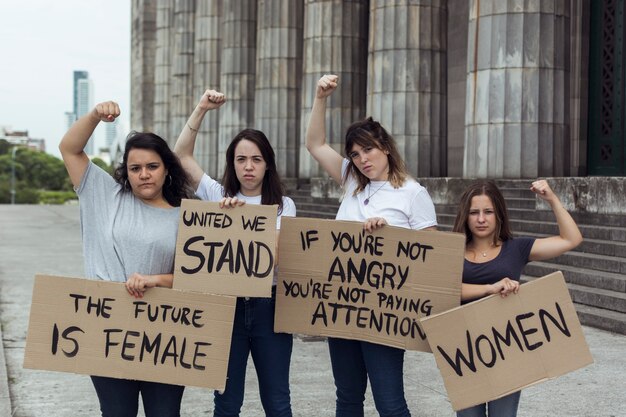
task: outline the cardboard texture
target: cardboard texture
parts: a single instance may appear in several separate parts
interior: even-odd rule
[[[275,322],[275,331],[361,340],[411,350],[430,351],[418,318],[450,309],[460,304],[461,275],[465,240],[461,234],[429,231],[422,231],[386,226],[370,234],[364,231],[362,222],[354,222],[299,218],[283,218],[279,246],[280,260]]]
[[[270,297],[272,284],[276,244],[276,227],[277,205],[246,205],[234,208],[220,209],[219,204],[197,200],[183,200],[180,211],[181,215],[177,239],[173,288],[216,294],[255,297]]]
[[[23,368],[48,370],[221,389],[225,387],[230,346],[236,299],[232,297],[201,294],[161,288],[150,288],[140,300],[130,297],[123,283],[41,275],[37,275],[35,279]]]
[[[522,285],[519,292],[502,298],[496,294],[444,313],[421,319],[454,410],[458,410],[496,399],[529,386],[564,374],[591,364],[593,360],[586,342],[563,276],[560,271]]]

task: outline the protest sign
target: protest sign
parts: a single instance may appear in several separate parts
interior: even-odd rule
[[[493,295],[447,312],[421,319],[454,410],[458,410],[499,398],[523,388],[583,367],[593,362],[561,271],[522,285],[518,293],[503,298],[498,295]]]
[[[387,226],[370,233],[364,232],[362,223],[342,221],[296,218],[283,218],[279,246],[279,274],[275,322],[275,331],[362,340],[405,349],[430,351],[418,318],[459,306],[465,238],[461,234],[429,231],[419,231]]]
[[[160,288],[150,288],[140,300],[129,296],[123,283],[41,275],[37,275],[35,279],[24,361],[24,368],[48,370],[203,387],[224,390],[236,299],[228,296],[218,296]]]
[[[261,297],[271,297],[276,241],[277,205],[246,205],[234,208],[220,209],[219,204],[195,200],[183,200],[180,211],[180,219],[177,239],[174,278],[174,288],[208,293],[238,296]]]

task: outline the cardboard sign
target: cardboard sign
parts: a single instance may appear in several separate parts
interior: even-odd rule
[[[505,298],[494,295],[438,315],[421,319],[454,410],[458,410],[499,398],[528,386],[562,375],[592,363],[592,358],[561,271],[522,285],[518,294],[512,294]]]
[[[276,227],[277,205],[246,205],[234,208],[220,209],[218,203],[214,203],[197,200],[183,200],[180,211],[181,215],[177,237],[174,279],[174,289],[190,290],[207,293],[255,297],[271,297],[276,243]]]
[[[465,238],[460,234],[429,231],[422,231],[386,226],[370,234],[364,231],[362,223],[342,221],[296,218],[283,218],[279,246],[279,272],[275,324],[275,331],[328,336],[367,341],[412,350],[430,351],[418,318],[459,306]]]
[[[223,390],[225,386],[236,298],[201,294],[161,288],[150,288],[141,299],[130,297],[123,283],[38,275],[35,280],[24,361],[24,368],[48,370],[203,387]]]

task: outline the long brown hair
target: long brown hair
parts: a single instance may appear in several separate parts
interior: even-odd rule
[[[387,153],[389,167],[388,180],[391,185],[395,188],[402,186],[409,175],[404,162],[397,149],[395,141],[391,135],[384,129],[380,123],[369,117],[361,121],[358,121],[349,126],[346,134],[344,150],[347,157],[352,151],[353,146],[356,144],[362,147],[375,147]],[[359,171],[359,170],[348,156],[349,163],[343,179],[344,184],[351,174],[357,181],[358,185],[354,192],[354,196],[363,190],[371,180]]]
[[[497,246],[498,240],[505,241],[512,238],[509,222],[505,199],[495,183],[489,180],[481,180],[471,184],[465,191],[461,197],[453,229],[453,232],[464,233],[466,237],[466,244],[471,243],[473,236],[468,225],[468,219],[472,198],[477,196],[486,195],[491,201],[493,205],[497,221],[493,244]]]

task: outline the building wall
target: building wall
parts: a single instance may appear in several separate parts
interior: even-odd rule
[[[304,137],[316,79],[327,72],[341,75],[339,90],[329,103],[328,122],[329,144],[341,151],[345,129],[350,122],[371,114],[393,134],[412,174],[419,177],[438,176],[469,177],[483,176],[518,178],[536,176],[584,175],[585,171],[586,67],[579,62],[586,56],[586,16],[589,0],[548,0],[540,2],[481,0],[350,0],[260,0],[253,3],[257,14],[252,17],[240,13],[251,8],[250,0],[245,1],[137,0],[133,7],[133,56],[155,57],[152,73],[143,65],[133,65],[133,84],[144,86],[136,93],[143,98],[139,106],[145,121],[151,111],[155,130],[172,144],[204,88],[218,88],[234,100],[206,119],[198,142],[212,144],[195,152],[201,166],[213,175],[219,175],[224,151],[237,129],[248,127],[263,129],[276,150],[279,172],[286,177],[314,178],[324,176],[304,148]],[[510,113],[524,96],[536,104],[532,109],[521,104],[515,117]],[[493,91],[494,83],[481,74],[503,75],[504,82]],[[520,135],[515,135],[504,111],[517,121]],[[490,114],[504,117],[488,117],[476,125],[471,116]],[[154,20],[154,43],[145,29]],[[475,42],[479,19],[482,23],[480,45]],[[475,102],[472,91],[478,91],[487,102]],[[133,129],[141,128],[138,119],[132,119]],[[150,88],[155,92],[150,112]],[[241,32],[243,43],[238,44],[236,34]],[[509,145],[499,147],[505,137]],[[524,82],[514,83],[512,76]]]

